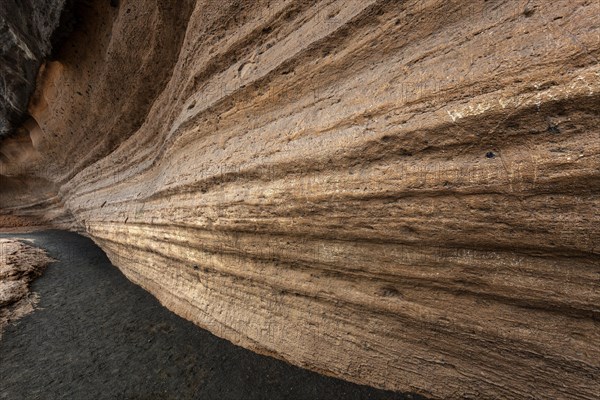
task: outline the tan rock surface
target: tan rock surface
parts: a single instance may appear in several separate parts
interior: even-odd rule
[[[42,273],[45,267],[53,260],[47,256],[45,251],[25,244],[16,240],[0,239],[0,340],[5,326],[14,321],[33,311],[38,300],[37,295],[29,290],[29,284]]]
[[[166,307],[231,342],[323,373],[388,389],[417,392],[436,398],[555,398],[596,399],[600,393],[600,215],[600,66],[600,4],[596,1],[297,1],[198,1],[123,1],[117,10],[103,3],[88,10],[87,24],[69,42],[58,59],[42,68],[22,136],[2,145],[1,213],[33,218],[89,234],[129,278],[155,295]]]

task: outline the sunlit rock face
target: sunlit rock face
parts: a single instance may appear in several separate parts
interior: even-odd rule
[[[600,85],[599,2],[590,1],[324,1],[138,1],[90,3],[81,9],[85,23],[67,41],[55,58],[42,66],[25,125],[0,145],[2,176],[0,207],[6,221],[23,218],[79,231],[92,237],[129,278],[146,289],[175,312],[233,343],[330,375],[383,388],[420,393],[435,398],[595,398],[600,391],[600,216]]]

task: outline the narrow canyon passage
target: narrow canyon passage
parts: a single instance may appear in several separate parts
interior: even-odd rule
[[[439,400],[600,400],[600,22],[599,0],[410,0],[2,0],[0,18],[0,229],[53,229],[75,232],[91,239],[54,231],[33,236],[58,259],[34,287],[42,297],[41,309],[16,326],[3,345],[4,384],[10,399],[19,386],[31,388],[27,398],[93,399],[109,386],[113,398],[291,399],[399,397],[321,377],[240,350],[234,345],[316,373],[396,393],[413,393]],[[161,306],[224,342],[167,313]]]
[[[48,266],[45,273],[33,283],[32,290],[39,294],[40,302],[37,310],[7,328],[0,343],[0,399],[42,399],[51,398],[84,399],[384,399],[420,399],[416,395],[393,393],[362,386],[323,376],[238,347],[199,328],[162,307],[154,297],[125,278],[92,241],[76,234],[60,231],[47,231],[27,234],[0,234],[0,238],[14,236],[35,240],[34,245],[46,249],[50,256],[60,261]]]

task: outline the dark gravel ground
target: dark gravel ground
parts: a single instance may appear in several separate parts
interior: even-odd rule
[[[128,281],[92,241],[76,234],[62,231],[47,231],[27,234],[0,234],[0,237],[17,237],[35,239],[35,245],[46,249],[50,256],[60,261],[50,265],[42,277],[33,282],[32,290],[40,294],[39,308],[15,324],[7,327],[0,343],[0,399],[193,399],[214,400],[239,399],[420,399],[415,395],[387,392],[323,376],[269,357],[261,356],[227,342],[177,316],[160,305],[156,299],[139,287]]]

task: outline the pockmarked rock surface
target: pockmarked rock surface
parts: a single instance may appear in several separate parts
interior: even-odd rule
[[[85,24],[72,35],[55,58],[42,66],[21,133],[1,142],[0,214],[87,233],[129,279],[146,289],[171,310],[233,343],[321,373],[386,389],[418,393],[435,398],[549,398],[596,399],[600,391],[600,108],[600,4],[596,1],[388,1],[378,0],[268,1],[157,1],[96,2],[82,9]]]
[[[38,301],[37,295],[29,290],[30,283],[42,273],[44,269],[53,259],[47,256],[45,251],[28,245],[16,240],[0,238],[0,340],[6,325],[19,319],[33,311]]]

